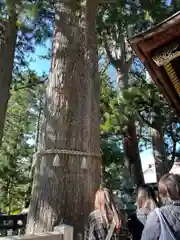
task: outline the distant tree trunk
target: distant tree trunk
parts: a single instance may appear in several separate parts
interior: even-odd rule
[[[126,133],[124,137],[124,145],[125,161],[125,165],[127,166],[132,178],[134,183],[138,186],[144,183],[144,178],[141,164],[141,160],[139,152],[138,142],[136,132],[136,128],[134,120],[133,119],[128,122],[127,129]]]
[[[4,125],[7,108],[8,102],[10,95],[10,91],[12,80],[12,74],[14,61],[14,57],[16,41],[17,30],[16,25],[16,17],[15,8],[11,13],[10,17],[9,18],[6,22],[1,21],[0,24],[0,76],[0,146],[2,142],[2,141]]]
[[[75,227],[75,239],[77,239],[77,233],[83,233],[84,224],[87,219],[88,215],[93,209],[94,199],[94,195],[100,183],[101,168],[100,147],[100,109],[100,81],[98,75],[98,67],[96,43],[96,14],[97,0],[88,0],[80,2],[77,10],[74,1],[68,1],[64,4],[61,0],[56,0],[55,9],[55,18],[51,68],[51,73],[47,88],[45,99],[44,118],[40,139],[40,149],[46,152],[37,159],[29,214],[26,233],[33,233],[49,231],[53,230],[53,227],[62,221]],[[75,153],[70,150],[84,152],[85,158]],[[58,150],[67,150],[66,154],[58,153]],[[48,150],[54,152],[48,155]]]
[[[178,8],[178,4],[177,0],[171,0],[172,12],[173,13],[177,12],[179,9]]]
[[[155,161],[157,180],[159,180],[166,172],[167,174],[167,163],[166,152],[164,144],[163,124],[163,121],[160,113],[160,109],[158,107],[158,109],[156,108],[153,114],[152,129],[152,142],[153,156]]]
[[[132,117],[130,117],[129,121],[127,124],[127,129],[125,133],[124,134],[124,146],[125,160],[125,164],[133,180],[136,185],[139,185],[144,183],[144,178],[142,170],[141,161],[140,157],[137,137],[136,132],[136,128],[135,123]],[[104,38],[104,46],[108,57],[110,62],[115,68],[117,72],[117,82],[119,90],[128,89],[129,85],[129,71],[132,64],[132,56],[128,57],[126,56],[126,52],[127,48],[125,39],[123,35],[124,34],[118,33],[121,34],[118,38],[119,39],[119,43],[116,43],[116,48],[114,49],[110,49],[110,43],[109,45],[106,38]],[[119,59],[118,60],[115,56],[114,58],[112,54],[117,55],[119,54],[114,54],[116,51],[121,53],[121,55]],[[126,144],[126,140],[128,140],[130,144]],[[117,45],[119,44],[119,48],[117,51]]]
[[[42,120],[43,110],[43,99],[44,95],[42,93],[39,100],[38,113],[36,124],[36,132],[35,143],[36,141],[35,146],[35,151],[38,151],[39,142],[40,128]]]
[[[144,183],[144,178],[141,164],[141,160],[139,152],[138,140],[137,139],[135,122],[132,116],[129,120],[127,123],[127,129],[125,133],[124,134],[124,147],[125,161],[125,165],[127,168],[134,183],[138,186]],[[122,59],[123,57],[125,58],[120,61],[116,62],[115,66],[117,70],[117,82],[120,90],[127,89],[128,89],[129,85],[129,70],[131,66],[132,62],[132,59],[129,59],[129,61],[126,61],[125,50],[125,42],[123,43],[124,42],[121,43],[122,49],[121,53],[122,52],[124,51],[123,55],[122,53]],[[123,37],[121,41],[125,41]]]
[[[156,168],[156,171],[157,181],[166,173],[168,172],[168,166],[166,154],[166,151],[164,143],[163,123],[163,117],[162,119],[161,111],[160,107],[156,106],[155,106],[153,111],[152,114],[152,120],[153,121],[149,122],[149,126],[151,128],[152,144],[152,148],[154,160]],[[154,84],[154,82],[148,73],[146,79],[149,83]],[[148,125],[148,122],[146,122],[147,123]]]
[[[176,149],[178,144],[180,141],[180,139],[176,133],[174,135],[173,126],[174,128],[173,124],[170,124],[170,134],[173,146],[172,144],[172,148],[171,157],[169,161],[167,161],[167,172],[169,172],[172,168],[176,159],[176,155],[177,153]]]

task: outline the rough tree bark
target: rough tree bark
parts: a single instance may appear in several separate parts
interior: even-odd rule
[[[127,124],[127,129],[125,133],[124,134],[124,148],[125,160],[125,164],[134,183],[138,186],[144,183],[144,178],[141,164],[141,160],[139,152],[138,141],[137,139],[135,122],[132,117]],[[117,73],[117,83],[120,90],[127,89],[128,89],[129,85],[129,71],[132,64],[132,57],[130,57],[127,61],[126,50],[126,45],[125,38],[122,36],[119,37],[119,42],[121,55],[119,59],[115,59],[112,55],[113,53],[110,49],[106,40],[105,41],[105,47],[109,60],[113,65],[116,69]]]
[[[164,143],[164,139],[163,128],[162,129],[163,123],[162,118],[160,113],[160,109],[155,109],[153,113],[153,119],[151,128],[152,136],[152,142],[153,156],[155,161],[157,180],[159,180],[166,172],[167,174],[167,166],[166,168],[167,163],[166,152]]]
[[[2,142],[2,141],[4,125],[7,108],[9,97],[10,99],[10,91],[12,80],[12,76],[14,61],[14,57],[16,41],[17,30],[16,25],[16,17],[15,8],[14,8],[9,16],[9,19],[5,21],[1,21],[0,24],[0,33],[1,37],[0,42],[0,146]]]
[[[51,231],[53,227],[62,221],[67,224],[73,225],[75,229],[75,239],[77,239],[77,233],[83,233],[84,224],[87,219],[88,215],[93,208],[95,192],[99,186],[101,169],[100,146],[99,112],[100,100],[100,81],[98,75],[98,67],[96,43],[96,14],[97,0],[92,0],[80,1],[79,7],[74,4],[77,1],[68,1],[64,3],[60,0],[56,0],[55,7],[55,18],[51,67],[51,73],[47,88],[45,99],[44,118],[40,139],[40,149],[46,151],[44,155],[42,154],[36,161],[32,196],[26,231],[27,234],[40,232]],[[78,150],[91,156],[86,156],[87,162],[87,169],[82,169],[82,161],[85,157],[69,152],[71,150]],[[59,150],[67,150],[66,154],[55,154]],[[48,150],[53,150],[54,154],[48,154]],[[55,160],[58,160],[58,165],[54,166]]]

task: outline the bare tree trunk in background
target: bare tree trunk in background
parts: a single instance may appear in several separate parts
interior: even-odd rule
[[[36,132],[35,143],[36,141],[35,146],[35,151],[38,151],[39,142],[40,138],[39,140],[40,132],[40,128],[42,120],[43,110],[43,106],[44,104],[43,99],[44,95],[42,94],[41,93],[39,101],[39,105],[38,108],[39,106],[37,119],[36,126]]]
[[[127,129],[124,135],[124,148],[125,160],[125,164],[134,183],[138,186],[144,183],[144,178],[141,164],[141,160],[139,152],[138,140],[137,139],[135,122],[132,117],[127,124]],[[132,64],[132,57],[130,57],[127,61],[126,51],[126,47],[125,38],[121,35],[119,44],[120,46],[121,57],[120,59],[116,59],[113,57],[107,42],[105,40],[105,47],[109,60],[113,65],[116,69],[117,73],[117,82],[119,90],[128,89],[129,85],[129,71]]]
[[[136,128],[134,120],[133,119],[128,122],[126,134],[124,137],[124,146],[125,160],[125,164],[128,168],[134,183],[138,186],[144,183],[144,177],[141,164],[141,160],[139,152],[138,141],[136,133]]]
[[[12,80],[12,76],[14,60],[15,47],[16,43],[17,28],[16,27],[16,16],[15,9],[13,9],[9,18],[6,22],[1,21],[0,24],[0,54],[0,146],[2,142],[2,141],[4,125],[7,108],[8,103],[10,96],[10,92]]]
[[[152,134],[152,143],[153,155],[155,162],[156,169],[157,181],[166,173],[167,173],[167,166],[166,168],[167,162],[166,153],[164,143],[164,136],[163,132],[162,127],[163,124],[161,119],[160,116],[157,115],[154,119],[153,124],[152,123],[153,128],[151,128]]]
[[[179,9],[178,10],[178,5],[177,0],[171,0],[171,4],[173,11],[173,13],[177,12]]]
[[[62,221],[66,224],[74,226],[75,230],[75,240],[78,232],[83,234],[84,224],[89,214],[93,210],[94,200],[94,195],[100,183],[101,166],[100,149],[100,109],[100,80],[98,76],[98,62],[96,45],[96,14],[97,0],[86,0],[76,8],[74,1],[63,3],[59,0],[57,0],[55,6],[55,18],[53,44],[52,51],[51,73],[45,97],[44,121],[42,125],[42,129],[40,139],[40,148],[47,151],[36,162],[32,195],[26,233],[29,234],[50,231]],[[82,161],[84,157],[73,153],[61,154],[55,154],[60,149],[69,151],[76,150],[85,152],[87,161],[87,169],[82,169]],[[54,150],[54,154],[48,154],[47,150]],[[54,166],[55,160],[58,160],[59,165]]]
[[[167,161],[167,172],[169,172],[172,168],[175,162],[176,158],[176,152],[177,154],[176,150],[177,146],[180,141],[180,137],[177,136],[179,135],[175,132],[174,134],[174,128],[173,124],[170,124],[170,134],[172,141],[172,152],[171,157],[169,161]]]
[[[166,174],[168,170],[167,165],[166,149],[165,148],[164,142],[163,123],[163,119],[161,115],[161,109],[158,107],[154,107],[153,115],[152,118],[152,122],[150,125],[151,129],[152,141],[152,146],[154,161],[155,161],[156,171],[157,181],[165,174]],[[153,80],[152,79],[148,73],[147,76],[147,81],[152,84],[154,84]]]
[[[135,122],[132,117],[127,124],[127,129],[124,135],[124,146],[125,162],[125,166],[127,167],[130,174],[134,183],[138,186],[144,183],[144,178],[141,164],[141,160],[139,150],[138,141],[136,133],[136,129]],[[118,81],[120,89],[127,89],[129,86],[129,65],[128,67],[124,66],[126,67],[121,67],[121,72],[118,76]]]

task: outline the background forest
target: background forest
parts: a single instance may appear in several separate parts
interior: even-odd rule
[[[101,82],[100,111],[101,147],[103,159],[104,172],[103,176],[105,184],[116,190],[131,188],[142,181],[143,176],[141,166],[140,153],[147,149],[152,149],[156,165],[157,179],[171,168],[175,160],[180,159],[180,119],[166,101],[148,75],[144,67],[132,51],[128,43],[127,39],[135,34],[148,29],[179,10],[180,4],[179,0],[166,1],[162,0],[140,0],[136,1],[126,0],[117,0],[117,3],[100,3],[98,7],[97,24],[99,63],[99,74]],[[45,43],[52,41],[53,27],[53,4],[45,0],[15,0],[0,1],[0,66],[1,70],[0,79],[0,140],[2,139],[0,151],[0,207],[3,212],[10,213],[20,212],[26,201],[30,198],[33,168],[33,154],[37,151],[43,111],[45,89],[48,78],[48,69],[40,76],[36,71],[42,66],[36,66],[40,61],[35,62],[36,69],[32,68],[32,64],[38,46],[44,46],[45,52],[42,56],[35,56],[50,61],[51,55],[51,47]],[[128,152],[125,144],[128,139],[132,140]],[[8,25],[8,40],[2,37]]]

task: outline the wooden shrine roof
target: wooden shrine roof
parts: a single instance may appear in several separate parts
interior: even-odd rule
[[[142,62],[143,62],[151,76],[160,90],[171,104],[176,110],[179,115],[180,113],[180,11],[174,15],[164,21],[153,28],[143,33],[136,35],[131,39],[129,41],[133,49]]]

